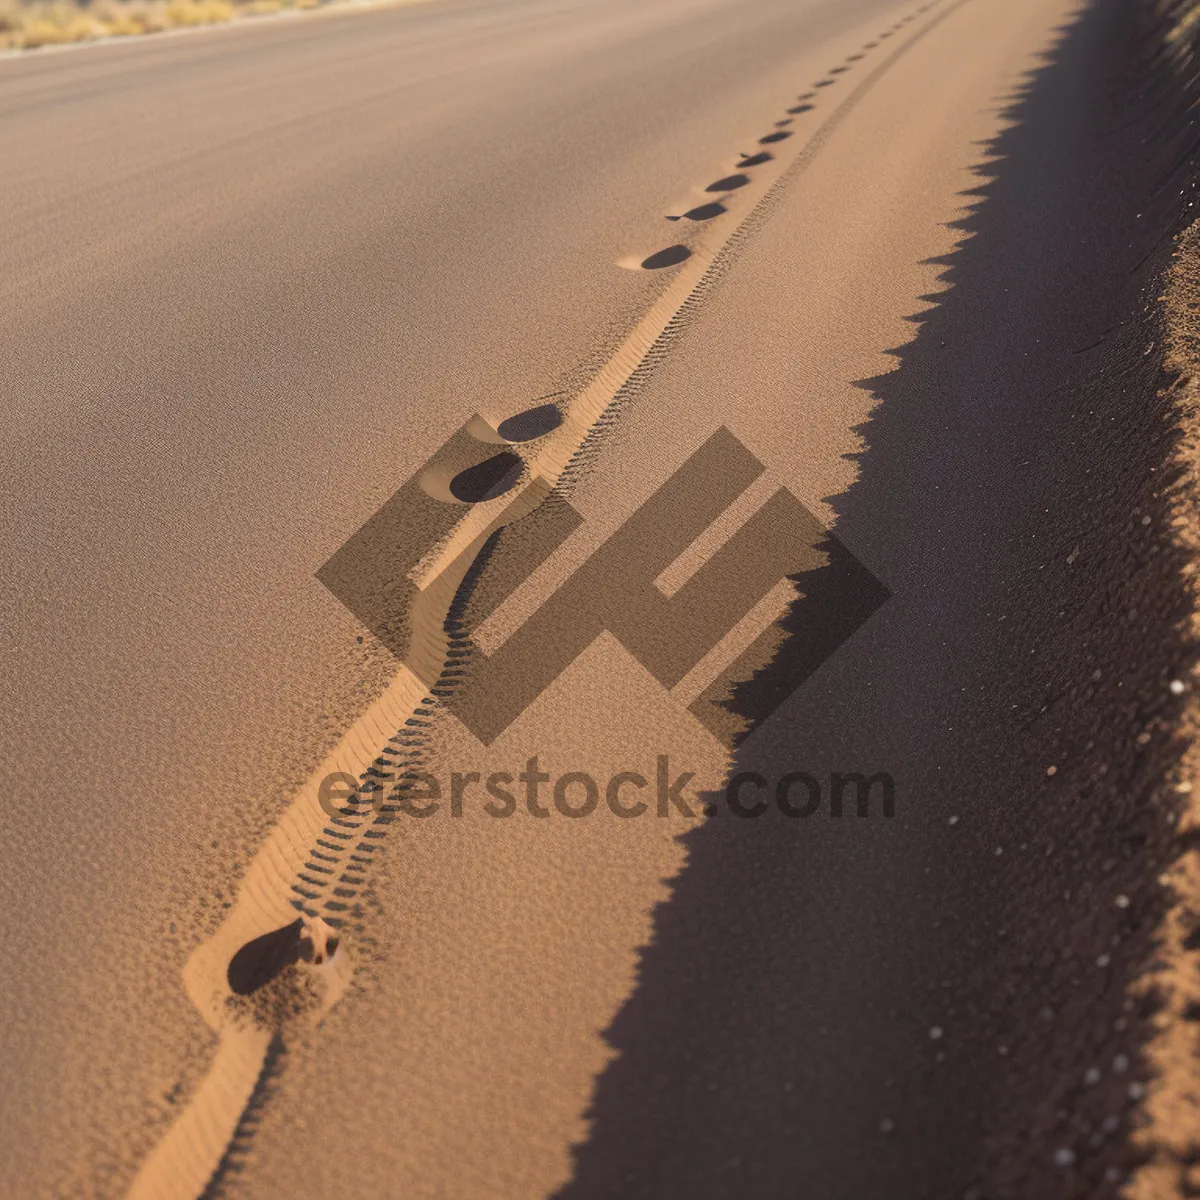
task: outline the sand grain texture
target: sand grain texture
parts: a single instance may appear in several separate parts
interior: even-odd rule
[[[1166,723],[1159,706],[1185,601],[1151,518],[1167,435],[1140,311],[1160,269],[1162,213],[1128,236],[1148,190],[1131,169],[1143,117],[1120,49],[1148,37],[1123,5],[949,0],[922,5],[523,2],[446,4],[264,28],[1,65],[0,199],[13,227],[0,255],[6,388],[5,606],[23,617],[8,673],[3,760],[15,794],[54,794],[17,826],[7,878],[15,957],[44,967],[7,978],[7,1059],[25,1087],[4,1100],[5,1158],[20,1194],[200,1195],[275,1196],[783,1195],[1063,1194],[1055,1150],[1071,1149],[1070,1186],[1096,1196],[1132,1165],[1121,1137],[1089,1143],[1106,1111],[1128,1130],[1128,1078],[1112,1078],[1077,1105],[1077,1079],[1094,1056],[1136,1058],[1150,1016],[1125,1002],[1162,898],[1134,886],[1165,853]],[[657,577],[659,592],[700,604],[687,587],[772,501],[834,530],[840,551],[814,537],[725,636],[671,658],[672,628],[639,646],[602,631],[517,713],[500,690],[471,699],[472,657],[499,656],[722,428],[762,465],[759,478]],[[550,775],[692,772],[691,794],[721,788],[729,772],[889,772],[897,782],[896,817],[737,820],[734,815],[488,817],[476,783],[458,816],[350,815],[339,828],[379,843],[332,844],[318,784],[330,772],[518,773],[534,755]],[[367,631],[330,592],[328,563],[403,484],[419,528],[395,625]],[[224,969],[242,944],[292,921],[298,904],[339,923],[344,942],[330,969],[293,965],[253,998],[230,997]],[[452,478],[505,444],[504,420],[549,400],[563,417],[557,429],[511,448],[524,465],[514,491],[439,518]],[[829,621],[843,551],[887,589],[851,638],[816,669],[804,649]],[[705,725],[694,705],[723,696],[728,722]],[[596,613],[621,590],[597,580]],[[487,546],[473,593],[458,587]],[[651,665],[683,663],[666,688]],[[699,508],[721,482],[691,483]]]

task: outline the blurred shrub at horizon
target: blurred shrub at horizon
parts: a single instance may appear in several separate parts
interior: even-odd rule
[[[161,0],[94,0],[90,3],[80,3],[69,0],[0,0],[0,50],[32,50],[41,47],[115,37],[128,37],[174,29],[227,22],[241,17],[272,14],[287,9],[310,9],[319,7],[328,0]]]

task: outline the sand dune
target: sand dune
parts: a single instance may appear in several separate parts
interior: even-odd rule
[[[1077,349],[1126,320],[1132,291],[1076,305],[1138,191],[1116,186],[1097,104],[1125,30],[1115,4],[935,0],[909,4],[526,0],[504,5],[446,2],[340,18],[0,64],[1,201],[14,231],[0,254],[7,368],[6,601],[16,619],[2,755],[14,794],[29,795],[6,859],[13,961],[45,965],[8,976],[6,1156],[16,1195],[267,1196],[793,1195],[908,1194],[936,1158],[940,1190],[1011,1169],[997,1145],[1022,1125],[980,1064],[1011,1014],[977,1012],[979,989],[1008,994],[1043,930],[987,974],[985,944],[1012,924],[1011,887],[1029,887],[1030,807],[1046,798],[1054,736],[1027,712],[1054,671],[1041,545],[1125,496],[1083,502],[1089,469],[1061,467],[1077,436],[1054,399],[1107,394]],[[1133,324],[1102,351],[1104,364],[1126,363]],[[1014,812],[992,805],[1010,777]]]

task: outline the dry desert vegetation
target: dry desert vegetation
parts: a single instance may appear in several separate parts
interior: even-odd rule
[[[102,0],[89,4],[74,3],[69,0],[54,0],[50,3],[25,3],[20,0],[0,0],[0,51],[30,50],[50,46],[162,32],[167,30],[228,22],[242,17],[268,15],[288,9],[316,9],[328,0],[190,0]]]

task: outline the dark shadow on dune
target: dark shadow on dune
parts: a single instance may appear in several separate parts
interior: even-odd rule
[[[516,486],[522,470],[523,463],[519,456],[509,451],[503,451],[461,472],[450,481],[449,490],[455,498],[468,503],[477,503],[496,498]]]
[[[705,190],[710,193],[718,193],[732,191],[745,186],[750,182],[750,178],[743,174],[734,174],[718,180],[708,186]]]
[[[303,957],[306,940],[302,935],[302,920],[298,919],[289,925],[253,939],[235,953],[227,969],[227,981],[232,992],[237,995],[248,996],[280,975],[285,968],[299,961]]]
[[[695,207],[682,214],[685,219],[696,221],[707,221],[724,214],[728,211],[719,201]]]
[[[720,704],[748,724],[752,732],[832,657],[890,598],[889,588],[869,572],[836,537],[826,536],[814,547],[826,561],[820,568],[795,572],[790,577],[799,596],[779,623],[786,636],[768,667],[744,682],[735,685],[734,696]]]
[[[755,154],[746,156],[737,163],[738,169],[745,169],[761,165],[773,160],[773,155],[768,152],[764,151]]]
[[[678,265],[688,259],[691,255],[691,250],[683,245],[675,245],[652,254],[642,261],[641,268],[648,270],[657,270]]]
[[[635,991],[605,1035],[617,1055],[600,1078],[565,1200],[599,1197],[914,1198],[1107,1196],[1132,1165],[1130,1092],[1155,1000],[1131,1006],[1125,988],[1148,958],[1162,900],[1155,877],[1170,854],[1168,767],[1174,753],[1172,678],[1186,678],[1197,652],[1178,632],[1188,608],[1179,555],[1164,528],[1173,420],[1161,377],[1152,297],[1181,216],[1180,188],[1191,172],[1184,107],[1130,4],[1096,0],[1013,100],[1010,128],[982,152],[960,248],[943,261],[945,283],[890,374],[862,382],[876,400],[853,488],[835,499],[837,535],[893,595],[797,692],[802,666],[821,636],[812,601],[837,564],[802,579],[775,662],[736,689],[728,705],[752,727],[736,749],[731,772],[890,772],[896,782],[896,816],[737,819],[725,811],[685,838],[689,860],[656,918]],[[802,426],[804,396],[779,399]],[[1148,145],[1147,120],[1163,132]]]
[[[506,440],[517,444],[534,440],[558,428],[562,422],[562,413],[554,403],[545,403],[513,415],[500,423],[497,427],[498,434]]]
[[[275,1090],[283,1067],[285,1048],[281,1038],[277,1035],[269,1046],[261,1072],[233,1136],[218,1166],[198,1200],[226,1200],[236,1193],[232,1186],[240,1173],[250,1152],[251,1144],[262,1120],[264,1110]]]

